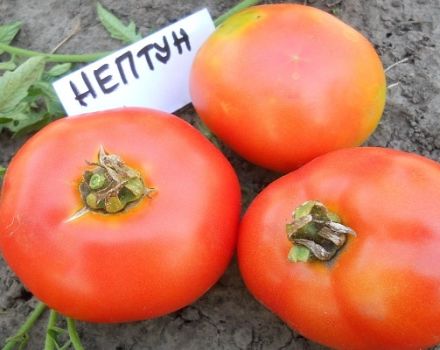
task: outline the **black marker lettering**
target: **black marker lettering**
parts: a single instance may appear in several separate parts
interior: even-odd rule
[[[154,43],[146,45],[140,50],[136,54],[138,58],[144,57],[150,70],[155,71],[154,59],[164,64],[168,63],[171,57],[172,52],[169,39],[171,39],[164,35],[160,43]],[[132,51],[128,51],[115,58],[114,63],[118,70],[121,80],[124,85],[128,84],[127,75],[131,74],[134,78],[139,79],[138,68],[135,64],[134,55]],[[94,76],[99,87],[104,94],[108,94],[117,89],[120,84],[119,82],[112,82],[113,76],[106,70],[109,70],[109,64],[104,64],[97,69],[93,71]],[[97,98],[97,94],[85,72],[81,72],[81,76],[84,84],[84,91],[82,92],[72,80],[68,81],[76,99],[82,106],[87,107],[85,100],[89,95],[93,98]],[[172,44],[177,50],[179,55],[182,55],[185,50],[191,51],[191,44],[189,36],[183,28],[177,31],[172,31],[171,35],[172,39]],[[155,50],[153,57],[151,51]]]
[[[178,53],[181,54],[183,53],[183,49],[182,46],[184,43],[188,51],[191,51],[191,46],[188,34],[186,32],[182,27],[179,32],[180,32],[181,37],[178,37],[176,33],[173,30],[172,34],[173,38],[174,43],[173,41],[174,46],[178,49]]]
[[[158,51],[155,56],[161,62],[165,64],[167,63],[170,58],[171,51],[170,48],[167,38],[164,36],[163,37],[163,46],[160,45],[156,43],[154,44],[154,48]],[[163,53],[163,55],[159,54],[162,53]]]
[[[84,72],[81,72],[81,76],[85,85],[87,89],[84,93],[80,93],[76,85],[70,79],[69,83],[71,88],[75,95],[75,99],[79,102],[81,106],[87,106],[87,103],[84,102],[84,100],[89,94],[94,98],[96,98],[96,93],[91,84],[88,78]]]
[[[115,84],[109,87],[104,86],[113,79],[111,75],[104,76],[106,77],[101,77],[101,74],[109,68],[109,64],[105,64],[98,68],[98,69],[94,70],[94,75],[99,86],[104,94],[106,94],[110,93],[116,89],[119,85],[119,83],[115,83]]]
[[[115,61],[117,67],[123,83],[127,85],[127,80],[126,75],[124,71],[122,63],[124,60],[128,60],[128,63],[131,70],[132,74],[136,79],[140,77],[139,76],[136,70],[133,57],[132,52],[128,51],[127,52],[116,58]]]
[[[153,50],[154,46],[153,44],[148,44],[137,53],[138,58],[139,57],[143,56],[145,57],[150,70],[154,70],[154,67],[149,53],[152,48]]]

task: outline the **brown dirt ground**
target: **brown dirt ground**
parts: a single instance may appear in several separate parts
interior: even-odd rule
[[[440,161],[440,2],[436,0],[377,0],[373,1],[353,0],[309,0],[309,4],[333,13],[365,34],[374,44],[381,56],[385,67],[405,58],[409,60],[388,71],[389,96],[383,119],[368,144],[389,147],[418,153]],[[234,261],[220,282],[197,302],[179,311],[158,319],[131,324],[103,325],[79,323],[79,331],[86,349],[229,349],[324,349],[291,330],[282,322],[253,299],[244,286]],[[77,18],[81,18],[81,31],[62,47],[61,52],[80,53],[108,50],[120,47],[120,43],[109,38],[97,19],[93,0],[0,0],[0,25],[17,20],[24,21],[23,29],[14,43],[19,46],[48,52],[69,33]],[[104,0],[100,2],[122,19],[133,19],[144,35],[153,28],[159,28],[200,8],[208,7],[214,18],[234,4],[233,0],[216,1],[210,0],[191,1],[147,0]],[[0,258],[0,343],[15,331],[36,303],[32,295],[28,293]],[[278,176],[248,163],[223,147],[239,174],[245,198],[244,207],[269,182]],[[0,133],[0,165],[6,165],[25,139],[10,139],[9,135]],[[41,322],[32,332],[28,349],[41,349],[45,323]],[[188,120],[195,122],[195,111],[190,106],[177,113]]]

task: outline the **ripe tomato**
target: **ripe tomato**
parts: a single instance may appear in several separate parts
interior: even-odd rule
[[[233,169],[222,154],[189,124],[174,116],[157,111],[144,109],[121,109],[59,120],[48,126],[33,137],[21,148],[12,161],[5,175],[0,202],[0,247],[5,259],[23,282],[38,298],[63,314],[78,319],[96,322],[119,322],[151,318],[171,312],[192,302],[208,290],[224,272],[232,256],[235,247],[240,207],[240,194],[238,181]],[[82,216],[75,215],[84,205],[79,189],[90,191],[92,187],[102,189],[87,195],[88,211]],[[122,196],[130,202],[124,210],[117,206]],[[101,146],[112,155],[102,153]],[[111,183],[102,187],[101,180]],[[117,180],[118,176],[124,178],[120,184]],[[109,166],[109,171],[99,178]]]
[[[440,343],[440,197],[440,164],[422,157],[398,151],[378,148],[355,148],[336,151],[317,158],[299,169],[275,181],[259,194],[245,214],[239,233],[238,254],[239,266],[246,285],[257,299],[303,335],[315,341],[337,349],[363,349],[370,350],[419,349]],[[292,259],[302,257],[294,254],[307,249],[304,243],[305,229],[310,230],[307,234],[325,250],[333,250],[336,245],[323,236],[330,237],[329,230],[330,226],[351,228],[346,242],[333,258],[325,262],[312,257],[307,261],[289,261],[288,256]],[[295,212],[296,218],[292,226],[292,211],[308,200],[318,201],[325,205],[330,213],[337,214],[343,225],[321,219],[305,225],[308,203]],[[322,210],[315,207],[315,218],[322,214]],[[287,230],[291,240],[293,231],[296,244],[288,240]]]
[[[377,54],[372,46],[361,34],[328,13],[307,6],[291,4],[254,6],[233,16],[222,24],[207,40],[196,56],[191,73],[190,86],[193,104],[201,118],[214,133],[239,154],[248,160],[261,166],[283,172],[291,170],[319,155],[341,148],[359,145],[373,132],[381,117],[385,103],[386,85],[383,67]]]

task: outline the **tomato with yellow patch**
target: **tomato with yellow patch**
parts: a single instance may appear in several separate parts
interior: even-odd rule
[[[252,7],[229,18],[211,35],[198,52],[192,67],[190,87],[193,104],[201,118],[214,133],[235,151],[248,160],[261,166],[281,172],[292,170],[317,156],[333,150],[358,145],[365,141],[374,130],[380,120],[384,107],[386,92],[385,74],[381,61],[373,46],[362,34],[330,14],[311,7],[295,4],[272,4]]]

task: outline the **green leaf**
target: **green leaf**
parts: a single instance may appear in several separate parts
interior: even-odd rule
[[[66,116],[66,113],[61,103],[57,100],[51,100],[47,98],[45,100],[47,111],[53,118],[52,119],[60,118],[61,117]]]
[[[66,73],[71,69],[72,65],[71,63],[61,63],[63,64],[59,64],[55,65],[47,72],[49,76],[53,77],[57,77]]]
[[[1,117],[0,115],[0,124],[3,124],[11,122],[13,119],[11,118],[5,117]]]
[[[27,114],[23,112],[17,112],[19,111],[12,113],[5,116],[10,119],[10,121],[1,126],[3,126],[13,132],[16,132],[29,123],[29,118]]]
[[[4,62],[0,62],[0,70],[6,70],[10,71],[15,69],[17,66],[13,60],[11,60]]]
[[[0,177],[4,176],[5,172],[6,172],[6,168],[2,166],[0,166]]]
[[[21,134],[21,130],[24,129],[24,133],[28,132],[27,130],[31,128],[32,125],[39,123],[42,119],[46,117],[47,113],[43,110],[33,110],[31,106],[33,100],[38,97],[28,97],[19,104],[12,110],[8,113],[2,115],[2,117],[11,119],[11,121],[2,125],[3,128],[7,128],[12,132],[18,135]]]
[[[44,96],[49,98],[52,100],[58,100],[58,98],[51,84],[47,82],[43,81],[38,81],[33,84],[33,85],[29,91],[29,95],[38,96]]]
[[[12,23],[0,26],[0,43],[9,44],[10,44],[20,29],[22,24],[21,22],[14,22]],[[0,50],[0,55],[4,52]]]
[[[48,82],[42,81],[38,81],[30,89],[29,93],[36,97],[43,97],[46,107],[48,113],[55,117],[65,116],[65,112],[54,90],[52,85]]]
[[[24,124],[26,125],[21,124],[16,130],[13,136],[16,137],[20,137],[36,131],[42,128],[47,125],[51,121],[50,117],[47,116],[43,118],[40,118],[32,122],[28,123]]]
[[[132,43],[137,41],[142,38],[140,34],[136,32],[136,28],[135,23],[131,21],[127,26],[122,23],[118,18],[105,8],[98,2],[97,5],[97,11],[98,17],[102,24],[112,37],[125,43]]]
[[[311,253],[309,249],[303,246],[298,245],[294,245],[290,250],[288,254],[288,260],[295,263],[298,262],[305,262],[309,261]]]
[[[45,62],[43,57],[31,57],[17,68],[17,69],[11,72],[7,70],[0,79],[0,113],[5,113],[16,107],[28,94],[29,88],[37,81],[41,78],[44,68]]]

